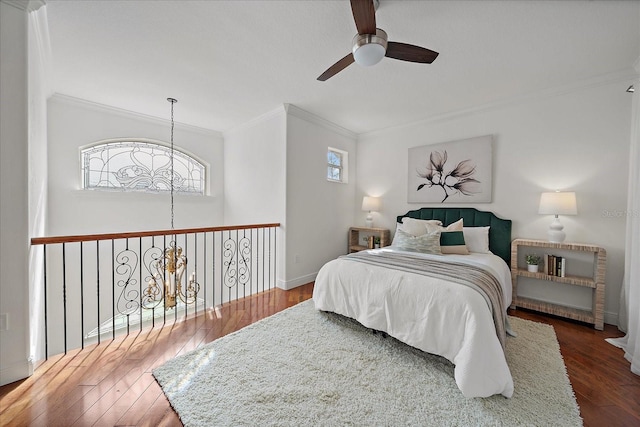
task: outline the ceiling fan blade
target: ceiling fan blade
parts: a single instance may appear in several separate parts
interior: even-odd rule
[[[439,53],[425,48],[413,45],[402,43],[389,41],[387,44],[387,48],[385,56],[395,59],[412,62],[423,63],[431,63],[438,57]]]
[[[358,34],[376,34],[376,23],[374,1],[372,0],[351,0],[351,6],[353,15],[358,32]]]
[[[338,61],[330,67],[322,74],[316,79],[320,81],[325,81],[327,80],[350,65],[354,62],[354,58],[352,53],[350,53]]]

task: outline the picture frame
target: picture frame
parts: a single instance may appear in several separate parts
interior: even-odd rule
[[[486,135],[477,137],[441,143],[409,148],[408,153],[408,203],[490,203],[492,199],[492,155],[493,135]]]

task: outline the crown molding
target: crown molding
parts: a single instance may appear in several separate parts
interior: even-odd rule
[[[38,10],[41,7],[46,5],[46,0],[0,0],[0,2],[24,11],[31,12]]]
[[[0,3],[7,4],[5,5],[11,6],[20,10],[25,11],[27,10],[29,2],[24,0],[0,0]]]
[[[224,131],[223,130],[223,135],[227,136],[235,133],[239,131],[245,130],[256,126],[261,123],[269,120],[278,115],[286,113],[285,107],[281,105],[274,109],[258,116],[248,121]]]
[[[616,83],[622,83],[629,84],[639,77],[632,67],[597,76],[542,90],[534,91],[502,99],[497,101],[476,106],[426,117],[415,121],[359,134],[359,137],[367,136],[373,136],[389,132],[426,124],[438,123],[456,119],[470,115],[492,111],[529,102],[535,100],[545,99]],[[639,66],[640,57],[635,66]]]
[[[224,132],[224,135],[229,135],[241,130],[253,127],[262,122],[269,120],[274,117],[283,113],[297,117],[301,119],[318,125],[334,132],[352,139],[357,139],[357,134],[336,124],[314,114],[300,108],[292,104],[285,103],[275,109],[261,115],[251,120]]]
[[[288,114],[318,125],[344,136],[356,140],[359,135],[332,122],[298,107],[292,104],[284,104],[285,109]]]
[[[44,6],[46,6],[46,1],[44,0],[29,0],[28,3],[27,9],[30,13],[37,10]]]
[[[166,125],[170,120],[114,107],[75,97],[58,93],[54,93],[54,95],[50,98],[52,102],[69,105],[102,112],[108,112],[123,117],[129,118],[133,117],[137,119],[158,124]],[[187,124],[176,122],[174,123],[183,130],[208,136],[212,136],[222,139],[223,137],[222,133],[218,131]]]

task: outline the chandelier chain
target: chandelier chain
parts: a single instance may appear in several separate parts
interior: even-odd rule
[[[166,98],[171,104],[171,121],[170,152],[170,180],[171,212],[171,229],[174,230],[174,104],[178,101],[173,98]]]

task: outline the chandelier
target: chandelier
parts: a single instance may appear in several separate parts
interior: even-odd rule
[[[149,271],[151,275],[144,293],[144,308],[153,308],[157,306],[164,300],[164,309],[173,309],[180,299],[185,305],[195,303],[200,286],[196,281],[195,272],[190,275],[188,282],[184,280],[184,275],[187,270],[187,258],[183,251],[182,247],[178,246],[173,235],[173,239],[160,255],[154,258],[149,265]],[[167,98],[171,105],[170,167],[171,221],[171,230],[174,230],[174,104],[178,101],[174,98]]]

